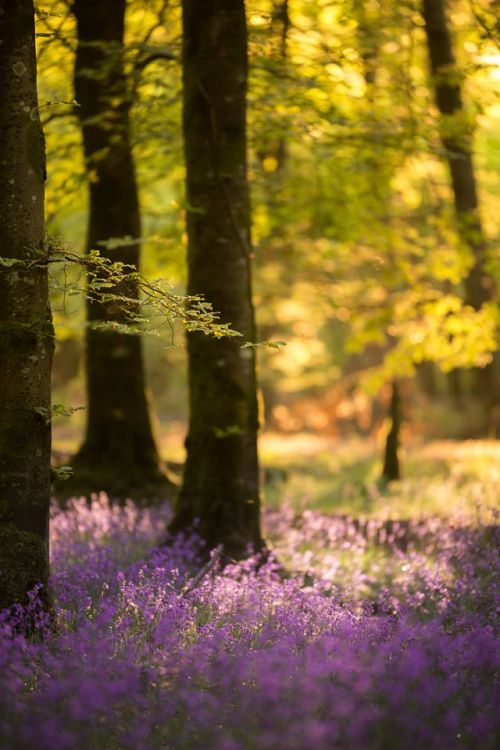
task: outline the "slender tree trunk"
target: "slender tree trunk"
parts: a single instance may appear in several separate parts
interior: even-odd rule
[[[374,109],[376,102],[378,61],[380,41],[380,29],[376,22],[376,17],[370,14],[363,0],[357,4],[360,52],[363,63],[363,74],[366,86],[366,99],[370,107]],[[391,398],[389,412],[391,423],[390,429],[386,437],[382,477],[386,482],[399,480],[401,474],[399,452],[400,428],[400,399],[399,386],[395,378],[391,386]],[[384,154],[375,149],[368,160],[371,193],[376,198],[381,210],[384,202],[385,185],[381,181],[381,174],[383,174]]]
[[[285,60],[287,56],[288,34],[290,27],[289,0],[275,0],[272,12],[271,25],[274,32],[278,35],[279,43],[279,53],[282,60]]]
[[[367,89],[366,96],[371,104],[373,104],[374,91],[376,82],[381,34],[383,30],[380,26],[380,21],[377,8],[372,6],[368,8],[365,0],[355,0],[353,7],[358,26],[359,51],[363,66],[363,75]]]
[[[473,265],[465,281],[466,302],[478,311],[484,303],[494,299],[494,281],[484,269],[486,244],[478,208],[478,198],[471,143],[472,135],[465,122],[462,94],[446,12],[446,0],[423,0],[423,14],[436,100],[441,117],[441,137],[451,177],[458,229],[462,242],[469,247],[473,255]],[[489,419],[491,429],[498,431],[500,418],[500,376],[497,357],[489,366],[474,369],[475,391],[483,403]]]
[[[459,407],[463,405],[464,397],[464,387],[462,382],[464,371],[458,369],[454,369],[447,373],[447,381],[449,393],[454,401],[455,405]]]
[[[391,422],[391,426],[386,439],[384,462],[382,477],[386,482],[400,480],[399,445],[399,438],[401,421],[400,406],[400,398],[398,382],[395,379],[392,383],[392,389],[389,413]]]
[[[0,348],[2,359],[0,370],[0,609],[27,600],[26,593],[37,583],[43,584],[42,597],[48,604],[48,523],[50,499],[50,376],[53,345],[53,332],[48,297],[44,210],[45,150],[37,103],[33,0],[0,0],[0,222],[0,322]]]
[[[271,214],[277,209],[277,217],[282,204],[281,189],[286,180],[286,166],[288,158],[288,147],[285,132],[265,139],[257,154],[264,166],[269,157],[275,162],[271,173],[267,173],[263,185],[265,189],[264,200]],[[271,48],[273,64],[284,68],[287,60],[288,35],[291,24],[289,13],[289,0],[274,0],[273,5],[267,43]],[[279,221],[274,221],[269,233],[256,252],[256,269],[265,268],[267,263],[278,264],[283,270],[282,283],[288,287],[288,275],[295,273],[289,257],[288,248],[283,248],[282,243],[276,241],[283,237],[283,223]],[[266,377],[266,354],[261,362],[260,392],[262,396],[261,427],[267,429],[273,422],[272,411],[277,402],[277,394],[276,383],[272,377]],[[276,332],[276,318],[272,303],[276,301],[276,289],[271,290],[266,283],[258,292],[261,299],[261,308],[267,309],[267,321],[259,320],[259,335],[264,340],[272,339]]]
[[[137,184],[130,140],[129,99],[124,68],[124,24],[126,0],[102,0],[98,3],[75,0],[73,7],[77,22],[78,42],[74,74],[75,95],[78,103],[77,111],[82,129],[84,150],[89,176],[89,214],[87,240],[87,251],[98,249],[103,257],[138,267],[140,256],[139,238],[141,231]],[[74,479],[70,481],[71,490],[85,492],[104,490],[114,496],[146,497],[164,494],[170,484],[159,469],[159,460],[152,432],[146,395],[141,336],[91,328],[93,324],[104,322],[125,322],[124,313],[116,303],[108,304],[89,301],[87,305],[89,328],[86,335],[86,367],[88,414],[85,440],[74,460]],[[126,289],[118,290],[137,298],[137,288],[129,281]],[[111,249],[106,244],[111,239],[126,240],[119,248]]]
[[[271,22],[271,33],[275,38],[271,40],[277,48],[280,63],[284,64],[286,63],[288,47],[288,35],[290,28],[289,0],[275,0],[273,7]],[[285,135],[280,135],[274,144],[269,144],[266,155],[273,156],[276,160],[276,170],[280,170],[284,167],[287,157],[287,147]]]
[[[227,556],[243,557],[248,546],[261,547],[257,446],[258,416],[254,349],[241,347],[242,342],[255,340],[254,316],[251,297],[251,267],[250,212],[246,157],[247,35],[243,0],[206,0],[202,3],[183,0],[183,74],[184,92],[183,123],[187,172],[188,294],[202,294],[221,315],[222,320],[243,334],[243,338],[214,339],[199,333],[188,333],[190,417],[184,478],[175,517],[171,526],[172,532],[188,528],[199,518],[199,532],[210,548],[223,543]]]
[[[437,375],[436,365],[430,361],[423,361],[417,368],[417,380],[420,384],[420,386],[427,397],[431,399],[436,399],[438,391],[436,379]]]

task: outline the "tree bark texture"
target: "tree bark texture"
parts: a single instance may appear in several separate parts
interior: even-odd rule
[[[244,341],[255,341],[254,315],[251,296],[251,265],[250,212],[246,157],[247,34],[243,0],[207,0],[202,3],[183,0],[184,41],[183,46],[183,124],[187,173],[188,293],[203,295],[221,315],[221,319],[243,334],[242,338],[214,339],[197,332],[188,334],[190,420],[184,477],[172,531],[189,528],[199,518],[199,532],[209,548],[223,543],[227,556],[243,557],[248,546],[261,547],[257,444],[258,417],[254,348],[240,348]]]
[[[44,224],[45,149],[37,102],[34,15],[33,0],[0,0],[0,218],[0,349],[1,355],[0,378],[0,609],[27,600],[26,593],[38,583],[43,584],[42,599],[48,603],[48,525],[50,498],[50,377],[53,346],[53,332],[48,298],[47,259]]]
[[[89,176],[89,212],[86,250],[99,250],[102,256],[138,268],[140,257],[139,239],[141,234],[140,214],[136,178],[130,138],[130,102],[124,66],[124,28],[126,0],[103,0],[98,3],[75,0],[73,7],[77,22],[78,42],[74,74],[75,96],[78,103],[77,111],[82,131],[84,152]],[[82,492],[105,490],[113,496],[145,496],[163,493],[169,484],[159,469],[159,460],[152,432],[147,402],[141,337],[136,335],[92,328],[96,323],[127,322],[124,312],[116,302],[104,303],[88,300],[87,308],[89,326],[86,336],[87,424],[85,440],[73,462],[75,475],[70,484]],[[115,292],[137,298],[138,292],[134,282],[124,282]],[[121,239],[121,246],[112,250],[106,245],[109,239]]]
[[[400,476],[399,449],[399,438],[401,421],[400,406],[400,398],[398,382],[395,379],[392,383],[391,401],[390,402],[389,413],[391,424],[386,440],[384,462],[382,477],[387,482],[399,480]]]
[[[495,297],[494,281],[484,268],[486,243],[480,217],[470,129],[466,126],[461,88],[446,11],[446,0],[421,0],[436,101],[441,117],[441,138],[450,172],[458,229],[461,240],[472,252],[473,264],[465,281],[466,302],[476,310]],[[500,427],[500,369],[497,355],[491,364],[481,369],[475,368],[476,393],[483,402],[488,415],[491,429],[498,431]]]

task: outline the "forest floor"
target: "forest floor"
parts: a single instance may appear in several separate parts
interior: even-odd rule
[[[472,518],[492,508],[499,507],[500,493],[500,441],[434,441],[426,443],[411,441],[400,453],[403,480],[386,486],[381,482],[382,460],[382,448],[372,439],[329,439],[309,434],[303,434],[287,437],[272,434],[264,437],[261,446],[262,465],[272,468],[264,489],[265,501],[270,507],[277,507],[285,503],[290,504],[298,511],[308,508],[331,514],[344,514],[403,519],[433,517],[447,518],[459,514],[466,514]]]
[[[466,515],[472,521],[479,516],[481,520],[491,519],[491,508],[500,509],[500,440],[435,440],[431,441],[411,440],[400,451],[402,481],[386,486],[380,481],[383,446],[373,438],[341,438],[307,432],[293,434],[264,432],[258,442],[263,475],[262,492],[264,506],[271,509],[291,506],[298,514],[306,509],[321,511],[326,514],[401,519]],[[171,477],[180,482],[180,468],[184,459],[184,427],[179,422],[168,431],[159,431],[159,449],[164,462],[175,465]],[[57,461],[69,461],[80,440],[81,424],[76,428],[66,421],[55,424],[53,444]]]
[[[0,750],[206,750],[431,750],[496,750],[500,733],[498,714],[499,627],[499,445],[490,442],[434,443],[409,449],[404,462],[406,478],[387,489],[379,485],[380,459],[374,443],[331,440],[305,435],[289,437],[267,435],[260,448],[266,472],[264,522],[268,542],[279,563],[251,560],[219,569],[216,564],[200,579],[196,540],[178,539],[170,546],[161,546],[171,509],[166,505],[149,508],[110,505],[104,495],[90,505],[75,498],[64,511],[54,506],[51,528],[52,587],[56,605],[57,630],[40,620],[35,625],[45,638],[19,636],[19,624],[33,616],[20,608],[13,618],[0,617]]]

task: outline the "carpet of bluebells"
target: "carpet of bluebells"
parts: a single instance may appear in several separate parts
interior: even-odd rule
[[[253,559],[219,569],[216,563],[201,578],[197,541],[180,538],[162,548],[169,507],[140,509],[131,504],[113,507],[103,495],[89,505],[74,499],[66,510],[53,510],[51,551],[57,627],[49,629],[41,616],[35,624],[43,637],[21,635],[23,618],[34,619],[28,608],[0,618],[0,750],[137,750],[202,748],[208,750],[442,750],[464,748],[492,750],[499,746],[498,666],[498,569],[499,527],[493,523],[469,525],[466,520],[388,522],[325,516],[316,511],[269,510],[265,517],[266,534],[279,565],[271,558],[262,566]]]

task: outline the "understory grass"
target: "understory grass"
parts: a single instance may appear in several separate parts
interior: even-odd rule
[[[295,436],[267,435],[261,442],[261,457],[263,465],[271,471],[264,486],[264,497],[268,507],[279,508],[285,503],[299,511],[314,509],[329,514],[346,514],[385,518],[409,519],[435,517],[446,518],[462,514],[474,519],[477,514],[499,506],[500,492],[500,441],[435,441],[427,444],[411,443],[401,451],[402,481],[387,486],[381,481],[382,463],[382,447],[373,440],[341,440],[303,433]]]

